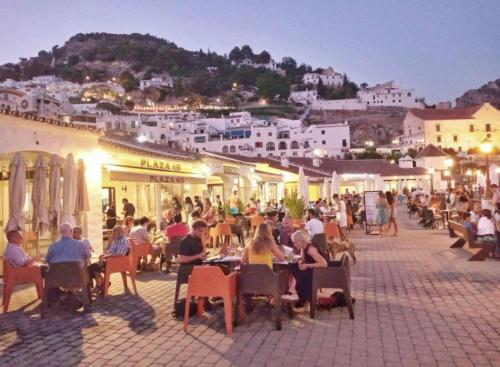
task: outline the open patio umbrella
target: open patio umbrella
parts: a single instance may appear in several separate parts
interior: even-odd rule
[[[76,207],[77,185],[77,175],[76,168],[74,160],[72,153],[68,153],[63,169],[64,178],[63,185],[63,201],[61,213],[60,223],[68,223],[74,226],[75,224],[75,220],[74,215]]]
[[[307,178],[304,173],[304,171],[302,167],[299,168],[298,187],[298,192],[299,196],[303,199],[305,204],[308,205],[309,203],[309,194]]]
[[[60,194],[60,187],[62,160],[58,155],[52,155],[49,164],[50,171],[49,174],[49,209],[48,216],[50,231],[55,232],[59,223],[61,207]]]
[[[31,198],[33,214],[32,217],[32,230],[37,236],[42,234],[47,230],[49,226],[48,209],[46,205],[47,201],[47,165],[43,156],[40,154],[37,158],[34,164],[34,174]],[[38,251],[38,245],[37,247],[37,253]]]
[[[5,230],[7,232],[11,230],[22,229],[24,226],[24,217],[23,210],[25,205],[26,195],[26,165],[23,157],[20,153],[16,153],[13,158],[10,164],[9,169],[9,218]]]
[[[324,200],[329,201],[330,201],[330,197],[329,188],[328,180],[329,179],[325,178],[323,183],[322,190],[322,196]]]
[[[85,212],[89,211],[89,203],[85,172],[85,164],[83,160],[79,159],[77,163],[76,189],[76,200],[75,211],[74,215],[76,219],[76,224],[80,226],[82,225],[82,220],[84,216]]]

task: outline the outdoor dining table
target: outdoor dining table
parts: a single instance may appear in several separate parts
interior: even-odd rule
[[[231,272],[235,271],[237,266],[241,264],[242,256],[225,256],[223,257],[219,257],[209,258],[203,261],[203,264],[212,265],[224,265],[228,266]],[[284,260],[286,261],[275,261],[273,258],[273,266],[275,270],[289,267],[291,264],[295,264],[301,256],[295,255],[293,261]]]

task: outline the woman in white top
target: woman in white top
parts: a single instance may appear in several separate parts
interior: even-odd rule
[[[495,224],[490,209],[483,209],[481,218],[478,220],[477,229],[477,241],[480,243],[487,243],[496,245],[497,241],[495,231]]]

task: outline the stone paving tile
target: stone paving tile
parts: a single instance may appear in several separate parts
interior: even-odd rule
[[[454,250],[448,248],[452,242],[444,230],[423,230],[412,220],[401,217],[402,229],[400,237],[382,239],[376,236],[366,236],[357,228],[351,235],[358,250],[358,262],[352,269],[352,287],[356,299],[354,320],[350,320],[345,309],[321,310],[314,321],[306,315],[299,315],[291,320],[284,316],[283,329],[276,332],[267,308],[259,307],[234,329],[233,337],[226,336],[223,321],[223,312],[208,313],[201,319],[191,318],[187,334],[182,329],[182,323],[171,316],[172,303],[175,284],[175,273],[138,273],[138,296],[124,292],[120,277],[113,276],[109,300],[97,299],[93,304],[93,312],[87,315],[63,313],[54,313],[43,319],[39,317],[39,305],[33,287],[18,287],[12,298],[9,313],[0,315],[0,366],[78,365],[89,366],[330,366],[500,366],[500,263],[492,260],[481,262],[466,262],[470,254],[466,249]]]

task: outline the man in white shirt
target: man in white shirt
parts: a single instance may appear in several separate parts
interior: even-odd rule
[[[15,268],[21,267],[28,266],[34,263],[35,259],[29,256],[21,246],[23,239],[22,233],[18,230],[12,230],[6,233],[8,242],[3,257],[5,261]]]
[[[305,223],[305,228],[308,232],[311,238],[316,234],[320,234],[323,233],[323,224],[317,217],[317,216],[316,210],[312,209],[313,208],[307,210],[307,214],[308,220],[306,224]]]
[[[73,230],[72,235],[75,240],[82,242],[91,253],[95,251],[94,250],[90,243],[90,242],[88,239],[81,236],[82,232],[82,229],[79,227],[74,227]]]
[[[481,208],[478,204],[474,205],[473,210],[470,212],[471,216],[470,221],[475,224],[477,225],[478,223],[481,212]]]

